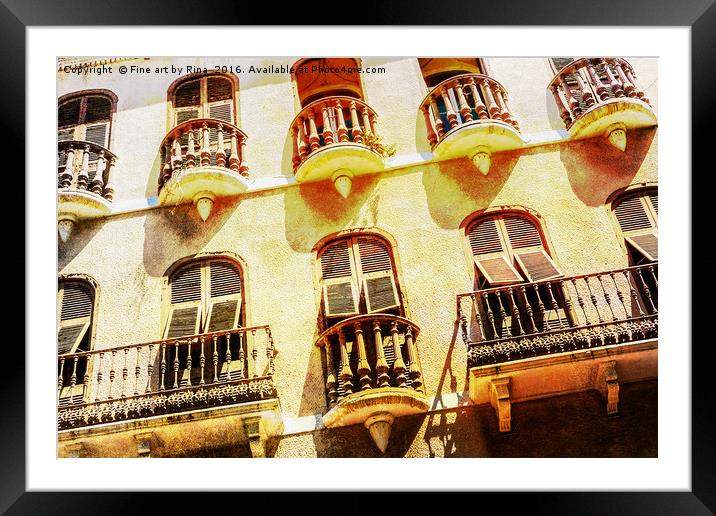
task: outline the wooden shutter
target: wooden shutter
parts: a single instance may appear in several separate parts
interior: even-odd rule
[[[58,107],[58,128],[73,126],[79,125],[81,99],[77,98],[78,99],[73,99],[63,103]]]
[[[210,297],[209,304],[207,322],[203,332],[212,332],[232,329],[238,326],[241,311],[242,293],[241,273],[237,266],[229,262],[223,261],[210,261],[209,266]]]
[[[628,245],[650,261],[656,261],[658,257],[657,219],[658,215],[658,195],[655,191],[638,195],[632,196],[618,202],[614,209],[617,220]]]
[[[485,218],[472,225],[468,233],[468,237],[473,255],[478,255],[494,253],[500,253],[504,252],[503,246],[500,237],[495,218]]]
[[[475,262],[480,272],[488,283],[495,286],[508,284],[519,283],[523,281],[522,277],[508,260],[505,256],[499,256],[492,258],[482,259],[475,256]]]
[[[522,282],[523,278],[514,267],[511,258],[507,252],[501,236],[497,218],[493,217],[479,220],[468,229],[468,238],[475,262],[479,272],[490,285],[495,286]]]
[[[58,294],[60,310],[58,337],[58,354],[73,353],[81,349],[91,323],[93,307],[93,292],[89,285],[78,282],[64,282],[60,287]]]
[[[512,215],[508,215],[503,218],[504,223],[509,239],[510,246],[514,249],[520,249],[530,247],[542,246],[542,241],[539,232],[533,222],[528,218]]]
[[[178,125],[188,120],[200,118],[201,96],[201,80],[193,80],[180,85],[176,90],[174,96],[174,102],[176,121],[175,125]]]
[[[165,330],[165,339],[198,334],[201,320],[202,280],[201,281],[202,271],[201,264],[194,263],[178,271],[172,278],[170,283],[171,297],[171,306]]]
[[[361,267],[363,286],[363,293],[365,298],[367,311],[370,313],[400,307],[399,297],[395,280],[390,253],[385,243],[374,237],[359,237],[357,241]]]
[[[348,240],[341,240],[328,245],[321,254],[321,262],[324,308],[327,317],[346,317],[358,314],[358,304],[356,284],[357,273]]]
[[[559,271],[549,255],[542,248],[524,252],[516,253],[515,258],[521,269],[525,274],[529,281],[534,282],[551,279],[564,276],[560,271]]]

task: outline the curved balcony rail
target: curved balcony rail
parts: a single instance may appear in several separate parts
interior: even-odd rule
[[[468,367],[505,362],[535,356],[656,338],[658,331],[658,263],[604,272],[493,288],[457,295],[458,322],[461,326],[462,338],[468,350]]]
[[[376,126],[377,116],[375,111],[364,102],[356,98],[340,96],[332,96],[315,101],[303,108],[293,121],[291,125],[291,133],[293,145],[293,151],[292,160],[294,172],[315,152],[326,147],[343,143],[351,143],[360,144],[370,148],[374,147],[378,135]]]
[[[112,170],[116,163],[116,156],[106,148],[90,142],[82,141],[63,141],[58,143],[58,189],[65,191],[83,191],[97,195],[111,202],[114,196],[114,188],[111,182]]]
[[[317,340],[317,345],[324,346],[327,366],[326,379],[326,392],[329,409],[353,394],[383,387],[393,387],[411,389],[422,393],[424,390],[416,343],[420,331],[417,325],[402,317],[386,314],[370,314],[348,318],[326,330]]]
[[[636,81],[636,75],[632,67],[624,58],[583,58],[575,60],[559,70],[549,85],[549,89],[552,93],[561,117],[569,130],[575,122],[586,113],[612,99],[627,98],[639,100],[649,105],[649,100]]]
[[[507,124],[519,132],[519,125],[512,115],[509,107],[507,91],[501,84],[488,76],[480,74],[462,74],[448,79],[435,86],[425,98],[420,107],[424,115],[429,143],[433,148],[455,129],[467,124],[485,122],[497,122]]]
[[[215,332],[106,349],[58,355],[58,428],[65,429],[152,416],[278,397],[273,382],[275,349],[272,335],[268,325]]]
[[[194,119],[182,123],[173,128],[165,137],[161,145],[161,156],[163,167],[159,179],[159,190],[178,171],[200,167],[214,166],[227,169],[248,178],[248,166],[245,160],[245,150],[246,134],[234,125],[224,121],[213,119]]]

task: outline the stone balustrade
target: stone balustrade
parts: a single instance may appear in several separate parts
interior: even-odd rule
[[[83,141],[63,141],[58,143],[58,189],[65,192],[70,191],[80,191],[95,194],[111,202],[114,196],[114,188],[111,181],[113,169],[117,159],[115,155],[107,149],[94,143]]]

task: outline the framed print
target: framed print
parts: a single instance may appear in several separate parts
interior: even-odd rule
[[[7,116],[9,148],[25,148],[28,217],[26,369],[12,384],[7,421],[21,424],[24,398],[27,422],[7,434],[3,511],[90,512],[101,497],[121,513],[137,494],[105,491],[397,490],[482,491],[497,508],[502,491],[527,491],[539,513],[595,513],[605,502],[626,513],[708,513],[716,507],[705,382],[709,348],[692,344],[690,293],[690,149],[703,154],[710,121],[700,121],[711,98],[713,6],[694,3],[676,13],[633,5],[620,10],[617,28],[613,5],[585,5],[592,27],[575,28],[570,15],[540,4],[513,15],[497,9],[479,20],[466,7],[464,19],[420,18],[425,27],[396,27],[418,21],[384,7],[386,27],[178,27],[187,22],[202,24],[207,10],[185,21],[175,8],[142,8],[143,16],[79,5],[58,12],[7,2],[3,19],[7,69],[18,70],[3,96],[9,114],[25,104],[27,115]],[[49,167],[57,168],[57,186],[33,178]],[[184,466],[202,475],[175,475]],[[528,22],[562,27],[516,27]]]

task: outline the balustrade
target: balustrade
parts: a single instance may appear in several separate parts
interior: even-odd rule
[[[334,96],[318,100],[304,107],[291,123],[291,137],[293,145],[292,161],[295,172],[305,160],[315,152],[325,147],[348,142],[373,147],[377,141],[377,115],[373,109],[361,100],[349,97]]]
[[[468,359],[470,366],[498,363],[531,356],[621,343],[656,337],[657,333],[658,293],[658,264],[652,263],[613,271],[498,287],[457,295],[458,319],[463,340],[468,350]]]
[[[435,147],[451,131],[465,124],[485,122],[500,122],[512,126],[515,130],[519,130],[519,125],[512,115],[508,102],[508,93],[502,85],[490,77],[480,74],[462,74],[448,79],[440,83],[433,88],[423,101],[420,108],[424,116],[428,137],[431,147]]]
[[[405,318],[386,314],[370,314],[345,319],[325,331],[318,339],[318,345],[324,347],[327,367],[326,376],[326,391],[329,407],[332,407],[351,394],[384,387],[399,387],[424,392],[422,376],[417,349],[418,327]]]
[[[179,124],[168,133],[161,144],[162,166],[162,171],[159,177],[159,190],[177,171],[203,167],[214,166],[226,169],[246,177],[248,176],[248,166],[245,158],[246,134],[237,127],[227,122],[214,119],[194,119]]]
[[[63,141],[58,143],[58,189],[65,191],[82,191],[98,195],[111,202],[114,196],[114,188],[111,181],[113,169],[117,159],[113,153],[103,147],[90,142],[80,141]]]
[[[560,116],[568,129],[573,125],[575,121],[587,112],[604,103],[613,99],[626,98],[635,99],[650,104],[649,100],[636,81],[636,75],[632,67],[626,60],[619,58],[582,58],[572,62],[560,70],[550,84],[549,88],[555,100]]]
[[[58,371],[59,425],[61,429],[113,421],[268,398],[277,396],[273,384],[275,347],[269,326],[258,326],[203,334],[107,349],[58,355]]]

